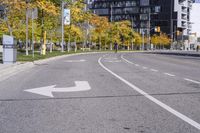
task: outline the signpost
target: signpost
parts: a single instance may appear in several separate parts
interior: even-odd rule
[[[38,9],[37,8],[33,8],[31,12],[32,24],[32,56],[34,59],[34,19],[37,19],[38,17]]]
[[[61,47],[62,50],[60,51],[64,52],[64,25],[70,25],[70,9],[64,9],[66,2],[63,1],[62,4],[62,39],[61,44],[62,42],[61,46],[62,48]]]

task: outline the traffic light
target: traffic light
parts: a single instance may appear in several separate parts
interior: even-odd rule
[[[157,32],[160,32],[160,26],[157,27]]]
[[[180,31],[178,29],[176,32],[177,36],[179,36],[180,35]]]
[[[158,27],[155,27],[155,32],[158,32],[159,34],[160,30],[160,26],[156,26]]]

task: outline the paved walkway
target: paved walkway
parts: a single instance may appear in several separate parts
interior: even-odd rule
[[[176,55],[185,56],[189,56],[200,57],[200,50],[199,52],[193,51],[187,51],[173,50],[156,50],[151,52],[154,52],[152,53],[161,54]]]

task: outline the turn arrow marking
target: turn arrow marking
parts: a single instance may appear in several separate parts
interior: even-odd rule
[[[56,85],[54,85],[43,87],[31,89],[25,90],[24,91],[32,93],[41,95],[49,97],[54,97],[52,93],[55,92],[70,92],[85,91],[90,90],[91,88],[88,82],[86,81],[75,81],[75,87],[61,88],[56,88]]]

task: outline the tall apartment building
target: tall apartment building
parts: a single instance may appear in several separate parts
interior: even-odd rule
[[[189,34],[191,28],[190,17],[190,12],[192,5],[193,0],[92,0],[90,7],[93,12],[101,16],[103,16],[107,17],[111,21],[130,20],[132,23],[133,28],[140,32],[145,29],[149,29],[144,31],[146,31],[150,30],[152,35],[154,32],[154,27],[159,26],[160,26],[161,31],[167,34],[172,37],[175,41],[177,39],[177,30],[179,31],[178,33],[180,33],[182,37],[186,38]]]

